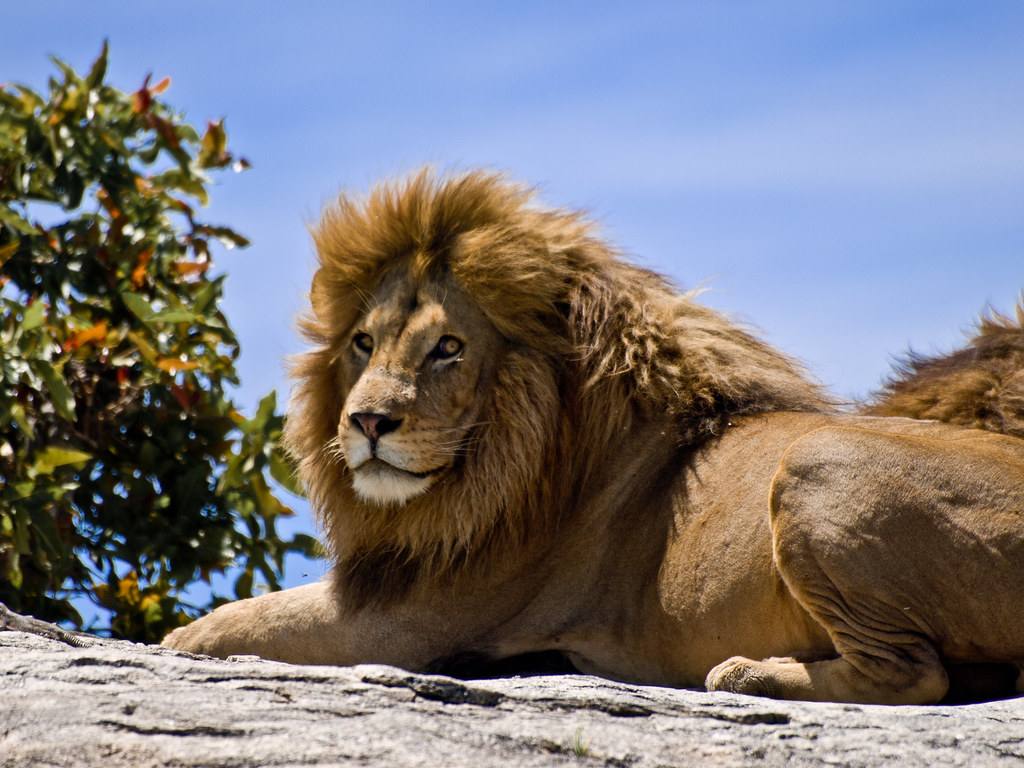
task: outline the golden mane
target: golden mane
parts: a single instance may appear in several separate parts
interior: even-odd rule
[[[366,197],[343,196],[327,207],[312,233],[319,258],[311,292],[312,313],[302,319],[300,328],[313,347],[294,362],[296,385],[285,434],[349,593],[356,601],[402,594],[423,577],[440,577],[485,555],[499,556],[505,545],[541,535],[551,526],[625,427],[646,420],[675,431],[680,449],[692,448],[714,434],[731,415],[784,410],[826,410],[831,403],[798,365],[722,315],[700,305],[658,275],[626,262],[578,212],[539,207],[531,190],[496,173],[481,171],[440,177],[427,168],[401,181],[380,182]],[[344,401],[335,370],[339,347],[385,275],[401,269],[416,278],[449,274],[510,344],[485,407],[488,422],[476,428],[471,449],[457,468],[424,495],[394,508],[361,501],[352,491],[344,466],[332,450]]]

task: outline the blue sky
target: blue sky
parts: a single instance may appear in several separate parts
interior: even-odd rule
[[[53,54],[84,70],[109,38],[111,48],[110,83],[134,91],[148,72],[173,79],[164,97],[197,124],[225,116],[231,146],[254,164],[245,174],[219,177],[206,218],[234,227],[253,241],[251,248],[219,254],[218,266],[229,273],[225,309],[242,342],[240,403],[250,408],[271,387],[288,392],[281,360],[302,348],[290,325],[310,278],[311,249],[305,227],[335,194],[431,162],[442,168],[489,166],[538,185],[544,201],[587,209],[629,255],[687,288],[711,280],[703,301],[752,321],[774,343],[805,361],[816,375],[845,398],[866,394],[885,374],[891,358],[911,347],[924,352],[948,349],[986,305],[1009,311],[1024,282],[1024,4],[1017,0],[788,0],[683,0],[648,2],[261,2],[34,2],[4,8],[0,79],[45,89]],[[289,568],[289,585],[319,571],[300,563]],[[300,514],[294,525],[308,531],[308,516]]]

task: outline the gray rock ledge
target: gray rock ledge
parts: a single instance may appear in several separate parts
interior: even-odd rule
[[[965,706],[927,707],[881,707],[780,702],[726,694],[625,685],[587,676],[536,677],[466,682],[373,665],[346,668],[290,665],[244,657],[225,662],[122,641],[83,638],[80,647],[21,632],[0,632],[0,767],[31,766],[132,766],[467,766],[771,766],[961,766],[1024,765],[1024,699]]]

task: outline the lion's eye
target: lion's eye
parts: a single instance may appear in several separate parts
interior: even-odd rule
[[[374,345],[373,339],[368,333],[358,333],[353,337],[352,344],[359,350],[368,354],[372,352]]]
[[[438,343],[435,349],[435,355],[441,359],[446,359],[454,357],[462,351],[463,345],[460,340],[452,336],[443,336]]]

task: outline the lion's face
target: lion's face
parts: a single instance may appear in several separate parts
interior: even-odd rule
[[[483,405],[503,342],[499,334],[452,279],[418,283],[403,271],[386,276],[366,303],[367,308],[343,340],[339,369],[344,402],[337,427],[339,447],[350,472],[354,489],[364,500],[382,504],[402,504],[425,492],[458,464],[472,440],[471,432],[486,416]]]

